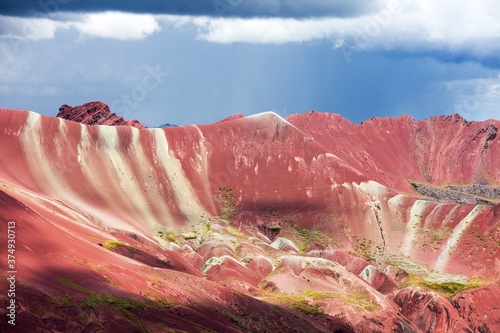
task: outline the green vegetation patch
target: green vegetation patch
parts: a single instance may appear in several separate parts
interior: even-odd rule
[[[379,245],[375,246],[374,241],[366,238],[361,239],[356,236],[352,236],[352,244],[355,254],[363,257],[367,261],[371,261],[376,259],[376,256],[382,252],[382,249]]]
[[[156,234],[156,236],[166,241],[168,241],[176,243],[177,237],[177,236],[173,230],[168,229],[165,229],[161,230],[157,230],[155,234]]]
[[[127,246],[124,242],[117,240],[107,240],[101,245],[105,248],[109,250],[114,250],[118,247],[123,246]]]
[[[59,281],[65,285],[88,294],[88,296],[82,298],[73,296],[67,292],[63,295],[59,295],[58,300],[62,306],[78,309],[84,322],[85,317],[90,314],[89,310],[93,310],[107,308],[119,313],[130,323],[136,327],[144,329],[140,315],[137,314],[138,311],[149,309],[163,310],[171,308],[173,304],[171,301],[158,299],[156,301],[148,300],[143,301],[126,298],[120,298],[112,295],[95,292],[84,287],[66,278],[60,278]]]
[[[65,285],[86,293],[91,293],[92,291],[82,286],[81,286],[66,278],[60,278],[59,281]]]
[[[226,227],[227,233],[231,236],[238,238],[244,238],[247,236],[234,227],[230,225]]]
[[[381,310],[381,306],[372,299],[368,291],[362,290],[351,292],[320,292],[308,289],[306,290],[302,290],[297,293],[290,294],[286,293],[272,293],[265,296],[265,300],[273,303],[286,305],[306,315],[319,316],[325,315],[324,314],[321,303],[330,300],[335,300],[348,306],[357,307],[370,312],[376,312]]]
[[[219,313],[223,316],[230,320],[233,324],[239,324],[239,322],[238,318],[229,311],[225,309],[221,309],[223,310],[218,310]]]
[[[233,193],[233,190],[230,188],[219,188],[219,192],[216,198],[219,205],[220,211],[220,218],[229,221],[237,214],[236,197]]]
[[[414,275],[410,275],[405,281],[403,285],[404,287],[411,286],[417,286],[427,290],[433,291],[443,295],[449,298],[462,291],[469,289],[480,287],[485,285],[484,279],[480,277],[473,277],[463,282],[454,281],[438,280],[434,279],[429,276]]]
[[[308,297],[316,301],[320,300],[331,299],[339,299],[343,301],[346,305],[349,305],[362,308],[370,312],[375,312],[381,310],[381,306],[377,303],[371,299],[369,292],[365,290],[361,290],[352,292],[319,292],[311,290],[306,290],[301,292]]]
[[[408,277],[404,281],[400,288],[412,286],[420,287],[426,290],[433,291],[449,298],[464,290],[480,287],[491,283],[486,280],[482,277],[475,276],[470,278],[460,275],[446,274],[437,272],[433,270],[429,270],[419,264],[414,262],[407,258],[402,256],[391,255],[384,258],[384,262],[392,265],[407,273]]]
[[[288,293],[273,293],[265,296],[265,300],[275,304],[282,304],[290,307],[306,315],[319,316],[325,315],[322,310],[320,304],[314,302],[309,300],[303,295],[299,293],[290,294]]]
[[[296,225],[293,228],[293,235],[294,241],[301,252],[305,252],[309,251],[312,245],[318,245],[323,246],[328,242],[328,237],[324,233],[317,229],[312,229],[302,228]]]

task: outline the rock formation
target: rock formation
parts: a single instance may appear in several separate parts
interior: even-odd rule
[[[500,179],[498,121],[469,122],[456,115],[435,117],[420,121],[404,116],[392,119],[372,119],[356,125],[338,115],[314,112],[282,118],[271,112],[245,117],[240,115],[209,125],[140,129],[135,126],[91,126],[87,123],[117,124],[103,103],[84,104],[72,118],[88,125],[29,112],[0,109],[0,244],[7,244],[8,222],[15,224],[16,330],[92,331],[159,332],[178,330],[188,332],[494,332],[500,330],[498,277],[500,273],[500,208],[498,196]],[[6,318],[10,284],[4,279],[0,286],[2,317]],[[478,199],[464,203],[453,196],[461,194]],[[423,184],[428,191],[418,193],[411,183]],[[13,327],[2,320],[0,330],[7,332]],[[63,107],[61,113],[68,115],[71,107]]]
[[[95,102],[86,103],[80,106],[70,106],[65,104],[60,107],[57,116],[58,117],[88,125],[98,125],[121,126],[129,126],[137,128],[147,128],[136,120],[126,120],[122,117],[118,116],[114,113],[111,112],[109,106],[99,100]]]

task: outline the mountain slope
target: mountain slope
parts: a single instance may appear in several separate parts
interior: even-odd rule
[[[428,182],[436,185],[447,184],[485,184],[498,185],[500,181],[500,168],[496,162],[500,152],[500,141],[497,134],[500,121],[490,120],[483,122],[469,122],[457,115],[432,117],[420,122],[405,115],[397,118],[373,118],[360,124],[354,124],[339,115],[311,111],[307,114],[290,116],[286,119],[302,130],[346,162],[368,175],[372,179],[392,188],[407,191],[411,190],[408,181]]]
[[[30,298],[42,290],[63,322],[85,330],[95,326],[113,332],[113,325],[122,325],[141,331],[164,331],[168,328],[194,332],[201,330],[256,332],[279,331],[411,332],[428,331],[422,318],[433,318],[435,332],[472,331],[475,324],[466,321],[459,297],[470,298],[475,294],[457,294],[460,290],[494,283],[500,272],[500,207],[444,202],[417,194],[408,181],[421,181],[433,186],[473,182],[492,172],[488,185],[495,186],[498,173],[494,162],[498,143],[492,126],[438,118],[419,122],[403,117],[354,125],[335,115],[311,113],[283,119],[271,112],[248,117],[237,116],[215,124],[157,129],[139,129],[126,126],[90,126],[29,112],[0,109],[0,200],[2,235],[6,238],[8,221],[17,223],[18,277],[24,310],[37,325],[58,326]],[[480,171],[453,162],[454,145],[469,150],[457,156],[468,156]],[[447,307],[447,320],[439,310],[427,310],[427,304],[409,305],[404,299],[427,299],[438,308]],[[427,180],[420,161],[431,161],[435,155],[443,158],[434,162],[446,169],[432,167]],[[467,145],[452,140],[452,132],[460,133],[459,138],[471,138]],[[491,295],[486,304],[498,304],[498,296]],[[65,310],[56,310],[69,302],[76,305]],[[83,322],[78,322],[75,313],[84,312]],[[454,304],[439,294],[457,298]],[[414,122],[425,127],[417,133]],[[494,330],[494,319],[485,325]],[[169,313],[165,320],[152,319]]]

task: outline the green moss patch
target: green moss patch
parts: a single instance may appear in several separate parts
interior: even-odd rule
[[[283,293],[272,293],[265,296],[264,300],[277,304],[283,304],[306,315],[319,316],[325,315],[321,304],[329,301],[327,300],[334,300],[346,305],[363,309],[370,312],[376,312],[381,310],[381,306],[373,300],[372,300],[368,291],[364,290],[349,292],[320,292],[308,289],[293,294]]]
[[[480,287],[485,285],[484,279],[479,277],[473,277],[467,280],[467,282],[447,281],[443,280],[443,281],[433,279],[428,276],[410,275],[405,281],[403,285],[406,287],[409,286],[417,286],[427,290],[433,291],[443,295],[449,298],[462,291],[469,289]]]
[[[309,251],[312,245],[316,245],[323,246],[325,245],[328,239],[326,235],[317,229],[312,229],[302,228],[296,225],[293,228],[293,238],[298,247],[301,252],[305,252]]]
[[[219,188],[219,192],[216,198],[219,205],[220,211],[220,218],[226,220],[230,221],[238,212],[237,207],[237,197],[233,193],[233,189],[229,188]]]
[[[145,328],[140,317],[140,311],[149,309],[160,310],[168,309],[172,307],[173,302],[157,299],[156,301],[148,300],[137,300],[126,298],[121,298],[111,295],[92,291],[66,278],[60,278],[59,281],[64,285],[89,294],[85,297],[78,297],[72,296],[67,292],[63,295],[59,295],[58,300],[61,305],[70,308],[78,309],[82,317],[85,317],[94,310],[108,309],[121,314],[129,323],[136,327],[143,329]]]
[[[174,231],[168,229],[165,229],[161,230],[157,230],[155,234],[156,234],[156,236],[166,241],[168,241],[176,243],[177,239],[177,236]]]
[[[101,245],[105,248],[109,250],[114,250],[118,247],[123,246],[127,246],[124,242],[117,240],[107,240]]]
[[[349,305],[357,307],[362,308],[370,312],[375,312],[381,309],[380,305],[371,299],[369,292],[365,290],[356,291],[352,292],[319,292],[311,290],[306,290],[301,293],[314,300],[317,301],[328,299],[335,299],[340,300],[347,305]]]
[[[293,294],[285,293],[273,293],[265,296],[264,300],[268,301],[274,304],[280,304],[285,305],[306,315],[319,316],[325,315],[324,314],[319,304],[307,299],[304,295],[297,293]]]

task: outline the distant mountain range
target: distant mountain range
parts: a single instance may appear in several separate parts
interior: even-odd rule
[[[164,123],[166,124],[163,124],[157,127],[160,128],[167,128],[174,127],[178,127],[178,125],[168,123]]]

